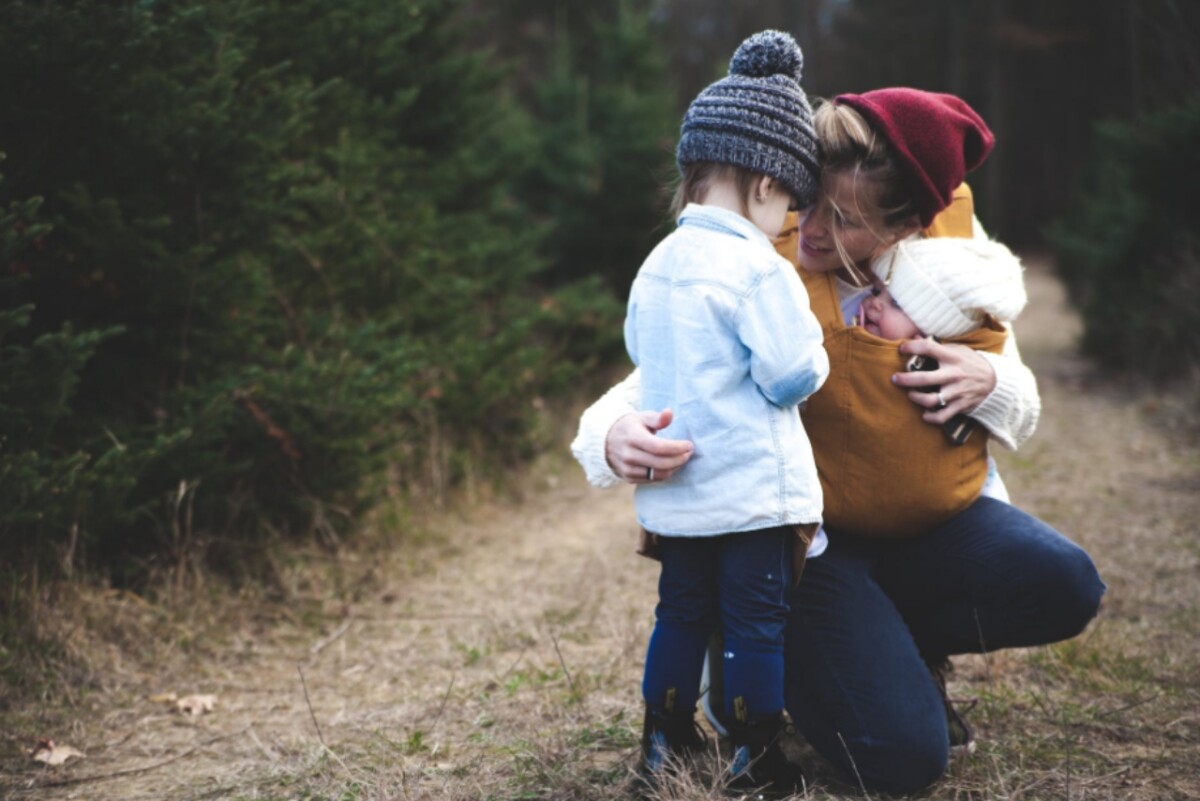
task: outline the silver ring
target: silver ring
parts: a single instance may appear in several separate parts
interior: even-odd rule
[[[942,392],[938,391],[936,394],[939,409],[944,408],[948,405],[946,400]]]
[[[646,469],[646,478],[649,482],[654,480],[654,468],[649,465]]]

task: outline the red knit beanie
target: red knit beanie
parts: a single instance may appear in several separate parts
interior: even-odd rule
[[[918,208],[922,226],[928,226],[936,215],[950,204],[954,189],[962,183],[966,174],[979,166],[991,151],[994,144],[994,136],[982,118],[966,103],[956,96],[908,88],[889,88],[858,94],[845,94],[835,97],[833,103],[848,105],[861,114],[890,144]]]

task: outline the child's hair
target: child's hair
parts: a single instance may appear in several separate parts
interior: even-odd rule
[[[670,209],[672,219],[677,220],[688,203],[703,203],[713,185],[721,180],[732,180],[736,185],[742,206],[741,211],[743,216],[749,217],[749,198],[754,188],[754,184],[761,176],[737,165],[708,162],[695,162],[680,166],[681,175],[672,200]]]
[[[814,125],[821,147],[823,175],[848,173],[853,180],[855,206],[863,218],[879,217],[888,230],[913,222],[919,212],[891,149],[858,112],[847,105],[824,101],[814,113]],[[843,263],[848,269],[856,270],[844,248],[835,226],[833,240]],[[875,231],[871,231],[883,243],[889,231]],[[871,191],[859,191],[865,184]]]

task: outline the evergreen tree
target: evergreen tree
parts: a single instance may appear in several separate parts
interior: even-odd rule
[[[59,387],[51,422],[37,422],[38,455],[27,437],[19,445],[29,474],[103,477],[55,519],[39,518],[42,550],[108,569],[121,581],[157,564],[181,569],[203,556],[238,570],[253,562],[263,538],[289,532],[339,538],[373,499],[372,481],[384,475],[445,487],[478,462],[503,462],[529,451],[539,396],[568,388],[618,330],[611,301],[572,290],[549,296],[539,288],[541,226],[531,224],[516,194],[518,177],[537,153],[532,128],[503,86],[504,72],[466,47],[457,3],[426,0],[281,3],[222,0],[112,4],[7,2],[0,49],[0,147],[9,152],[10,180],[0,188],[0,199],[18,218],[34,211],[22,198],[44,197],[41,213],[54,227],[13,243],[28,274],[21,287],[4,287],[8,405],[28,380]],[[7,543],[31,541],[33,521],[14,510],[45,508],[46,496],[26,492],[1,523]],[[59,355],[37,363],[29,361],[36,347]]]
[[[32,337],[27,336],[34,307],[28,301],[29,257],[43,248],[50,227],[38,219],[39,198],[10,202],[0,210],[0,263],[6,265],[6,274],[0,281],[0,401],[0,520],[1,581],[6,585],[17,578],[10,572],[18,565],[52,573],[57,566],[49,561],[53,556],[69,566],[79,524],[93,494],[119,492],[121,481],[110,474],[96,470],[85,452],[59,448],[59,431],[66,425],[82,370],[101,341],[117,331],[74,332],[70,326]],[[118,467],[126,456],[114,441],[106,449],[100,461]]]
[[[1095,163],[1087,182],[1080,187],[1075,212],[1051,229],[1051,237],[1060,255],[1059,270],[1070,289],[1070,296],[1084,316],[1084,350],[1107,365],[1165,380],[1187,375],[1200,367],[1200,306],[1195,302],[1200,285],[1200,228],[1195,211],[1200,205],[1200,158],[1194,144],[1200,140],[1200,100],[1194,100],[1142,118],[1134,124],[1108,123],[1096,127]]]
[[[586,9],[561,8],[542,25],[554,31],[540,79],[530,81],[538,160],[531,164],[521,196],[549,229],[547,244],[551,279],[560,284],[591,277],[601,277],[610,291],[624,298],[641,261],[666,229],[667,200],[675,176],[673,155],[680,117],[666,71],[667,61],[659,30],[642,4],[621,0]]]

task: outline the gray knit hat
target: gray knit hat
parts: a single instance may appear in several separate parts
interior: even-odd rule
[[[705,88],[692,103],[684,116],[677,152],[677,165],[705,162],[735,165],[777,179],[795,196],[802,207],[811,204],[819,183],[818,143],[812,122],[812,110],[800,85],[804,55],[791,35],[768,29],[749,37],[739,46],[730,63],[729,75]]]

